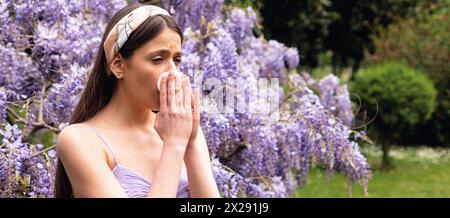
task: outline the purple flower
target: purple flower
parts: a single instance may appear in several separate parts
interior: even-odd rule
[[[246,37],[253,36],[253,28],[257,22],[257,18],[256,14],[250,6],[246,11],[237,8],[232,10],[229,15],[225,23],[225,29],[230,32],[234,40],[239,47]]]
[[[6,108],[7,104],[6,106],[7,95],[6,92],[2,89],[0,89],[0,124],[2,124],[3,123],[5,119],[7,114]]]
[[[163,0],[162,3],[173,15],[175,12],[175,17],[177,22],[183,30],[189,27],[196,29],[200,28],[202,16],[208,24],[209,21],[219,20],[223,17],[221,13],[223,4],[223,0],[180,0]]]
[[[290,48],[286,50],[285,59],[289,68],[296,68],[299,64],[299,56],[297,48]]]
[[[85,78],[87,70],[75,64],[71,67],[69,72],[63,74],[61,81],[58,83],[54,84],[52,88],[49,92],[48,97],[44,101],[45,110],[44,114],[45,118],[44,119],[49,123],[55,124],[57,126],[61,123],[69,122],[67,121],[73,112],[74,108],[72,106],[76,104],[79,99],[79,95],[82,90],[84,86]]]
[[[225,169],[218,159],[214,159],[211,161],[212,165],[212,171],[218,186],[220,192],[223,197],[232,198],[236,198],[240,194],[241,194],[244,185],[243,182],[243,178],[238,174],[229,170]]]
[[[4,46],[0,43],[0,69],[2,69],[2,73],[0,75],[0,86],[5,87],[5,88],[18,94],[25,95],[29,97],[35,92],[39,90],[42,86],[42,81],[43,79],[40,73],[37,69],[36,65],[28,55],[24,52],[19,51],[14,48],[9,44]]]
[[[329,110],[343,121],[346,126],[351,126],[353,118],[352,105],[346,84],[340,86],[340,80],[336,76],[332,75],[328,75],[319,81],[317,84],[321,101],[325,108],[329,109]]]
[[[34,155],[38,153],[37,147],[22,142],[22,131],[15,125],[6,124],[5,129],[0,130],[0,134],[3,138],[2,143],[4,146],[0,151],[0,196],[5,197],[26,197],[28,196],[47,197],[51,196],[53,192],[54,170],[56,159],[51,157],[48,159],[43,155]]]
[[[206,45],[205,52],[205,56],[203,68],[204,72],[202,76],[204,79],[209,78],[215,78],[219,79],[223,82],[225,82],[227,78],[237,78],[237,60],[238,56],[236,51],[237,49],[231,36],[223,28],[218,28],[210,31],[212,35],[213,34]]]

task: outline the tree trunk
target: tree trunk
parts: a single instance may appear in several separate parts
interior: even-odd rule
[[[392,168],[393,166],[390,159],[389,154],[389,150],[390,144],[385,142],[383,143],[382,144],[382,160],[381,167],[379,167],[383,170],[388,170]]]

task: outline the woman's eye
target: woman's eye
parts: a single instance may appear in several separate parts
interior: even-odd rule
[[[173,61],[177,64],[180,64],[181,62],[181,58],[177,58]]]
[[[155,57],[157,58],[153,58],[152,61],[158,63],[165,61],[164,60],[164,59],[160,57]]]

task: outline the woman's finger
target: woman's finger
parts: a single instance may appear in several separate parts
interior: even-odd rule
[[[191,136],[191,141],[195,141],[197,137],[197,134],[200,122],[200,113],[199,115],[200,109],[200,93],[199,89],[196,89],[192,95],[192,102],[193,120],[193,126]]]
[[[200,113],[200,90],[198,87],[194,92],[192,99],[192,109],[194,116],[195,116]]]
[[[167,84],[168,80],[167,79],[167,75],[163,75],[160,82],[160,111],[166,111],[167,109]]]
[[[185,110],[190,111],[191,107],[192,90],[191,87],[189,77],[185,76],[183,80],[184,98],[184,106]]]
[[[167,88],[168,96],[167,100],[168,102],[168,106],[171,110],[175,110],[176,109],[175,94],[175,77],[173,72],[171,72],[169,73],[168,82],[168,90]]]
[[[176,108],[180,109],[183,108],[183,94],[182,83],[181,76],[180,74],[176,74],[175,85],[175,92]]]

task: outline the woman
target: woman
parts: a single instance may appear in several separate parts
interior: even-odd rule
[[[210,159],[204,135],[199,127],[199,90],[193,92],[188,78],[177,73],[181,59],[181,46],[183,39],[182,31],[171,16],[163,9],[152,5],[132,4],[122,9],[114,15],[108,24],[90,76],[69,125],[59,134],[57,149],[59,157],[55,185],[55,197],[220,197],[211,169]],[[162,73],[167,71],[171,72],[162,76],[160,82],[160,92],[157,88],[158,79]]]

